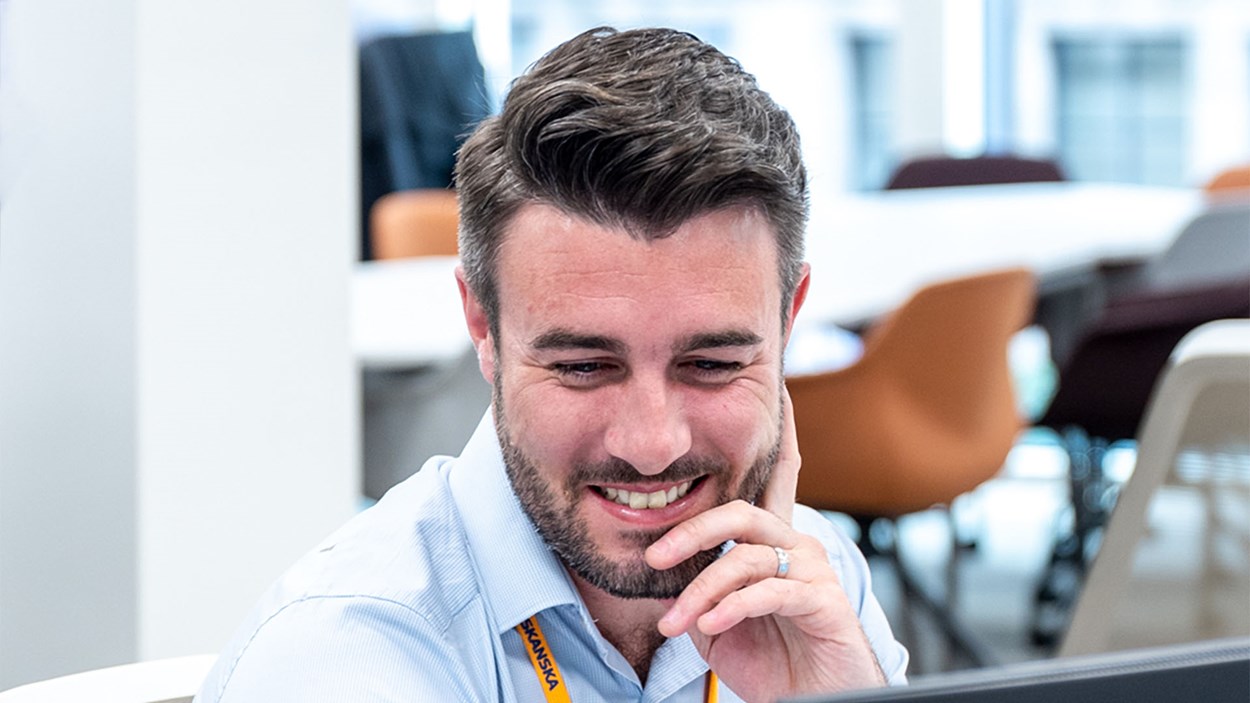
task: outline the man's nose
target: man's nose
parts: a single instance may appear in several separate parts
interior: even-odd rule
[[[606,433],[605,446],[608,453],[631,464],[639,473],[649,476],[662,472],[673,462],[687,453],[691,446],[691,437],[680,398],[668,385],[667,379],[635,376],[626,383],[612,413],[613,420]]]

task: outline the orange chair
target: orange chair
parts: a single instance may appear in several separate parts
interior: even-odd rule
[[[377,199],[370,212],[370,220],[373,254],[375,259],[388,259],[423,256],[457,256],[458,205],[455,191],[446,189],[417,189],[390,193]]]
[[[997,474],[1024,423],[1016,405],[1007,358],[1008,342],[1031,319],[1036,293],[1036,278],[1025,269],[1007,269],[935,284],[921,289],[905,304],[866,331],[862,359],[850,367],[824,373],[787,378],[803,464],[798,485],[798,501],[817,509],[846,513],[861,525],[860,545],[868,555],[877,552],[894,560],[905,594],[932,612],[953,647],[979,665],[990,659],[954,619],[948,607],[953,601],[953,560],[948,572],[947,605],[942,605],[921,590],[899,561],[897,548],[879,548],[870,541],[871,524],[945,505]]]
[[[1245,196],[1250,197],[1250,164],[1230,168],[1218,174],[1204,186],[1204,191],[1210,195],[1220,197],[1231,195]]]

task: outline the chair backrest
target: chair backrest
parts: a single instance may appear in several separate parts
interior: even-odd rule
[[[492,113],[488,85],[471,30],[389,34],[362,42],[358,57],[360,163],[361,253],[364,260],[373,259],[370,215],[376,200],[391,192],[423,188],[446,188],[452,185],[456,151],[476,125]]]
[[[1101,313],[1080,335],[1059,371],[1059,383],[1054,397],[1038,425],[1061,431],[1070,426],[1080,427],[1090,435],[1113,441],[1135,438],[1150,396],[1171,352],[1185,335],[1204,323],[1218,319],[1250,316],[1250,271],[1237,280],[1158,291],[1146,290],[1118,297],[1110,302]]]
[[[1174,288],[1244,278],[1250,275],[1250,200],[1242,202],[1230,201],[1213,205],[1186,225],[1167,248],[1148,263],[1144,272],[1144,284],[1155,289]]]
[[[997,473],[1023,424],[1017,410],[1007,358],[1008,342],[1030,320],[1035,298],[1036,278],[1024,269],[1009,269],[928,285],[865,334],[864,354],[856,364],[836,371],[788,378],[803,464],[798,487],[799,501],[813,507],[858,515],[894,517],[948,502]]]
[[[0,693],[0,703],[64,703],[68,701],[91,701],[95,703],[190,703],[217,658],[216,655],[194,655],[149,661],[105,668],[69,675],[25,685]]]
[[[1244,191],[1246,195],[1250,195],[1250,164],[1234,167],[1221,172],[1204,185],[1204,189],[1207,193],[1216,195],[1232,193],[1239,191]]]
[[[1055,161],[1003,155],[966,158],[943,156],[921,157],[904,162],[893,173],[885,186],[886,190],[992,184],[1065,181],[1064,175]]]
[[[423,256],[455,256],[458,252],[457,240],[458,226],[458,204],[455,192],[447,189],[419,189],[390,193],[378,199],[371,210],[371,231],[374,259],[388,259]]]
[[[1100,652],[1138,643],[1112,642],[1119,626],[1129,621],[1143,621],[1139,613],[1129,613],[1133,605],[1126,598],[1138,543],[1147,532],[1146,517],[1151,500],[1175,464],[1181,451],[1199,444],[1250,447],[1250,319],[1214,321],[1198,327],[1185,336],[1175,348],[1153,394],[1139,434],[1136,464],[1130,479],[1120,491],[1117,503],[1105,529],[1099,552],[1086,577],[1060,652],[1064,656]],[[1215,637],[1238,633],[1198,632],[1204,628],[1236,625],[1205,619],[1194,628],[1176,628],[1169,637]],[[1227,601],[1245,603],[1250,586],[1242,580],[1240,597]],[[1161,620],[1176,624],[1175,612]],[[1161,644],[1156,631],[1150,637],[1152,644]],[[1233,586],[1238,579],[1222,579]],[[1196,585],[1177,580],[1176,585]],[[1187,610],[1178,603],[1177,611]]]

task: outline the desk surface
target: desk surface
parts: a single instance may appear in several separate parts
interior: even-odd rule
[[[946,278],[1004,266],[1026,266],[1041,277],[1110,259],[1145,257],[1162,250],[1205,203],[1198,190],[1105,184],[1044,183],[908,190],[846,195],[814,201],[807,239],[807,258],[812,267],[812,280],[801,322],[854,321],[894,308],[919,286]],[[418,366],[450,359],[466,351],[469,343],[453,273],[457,260],[447,257],[361,263],[354,277],[353,344],[360,365],[372,368]]]
[[[1083,183],[1043,183],[904,190],[844,196],[814,203],[807,239],[807,257],[812,266],[812,281],[804,313],[810,321],[851,321],[864,319],[896,306],[917,288],[939,280],[1000,267],[1025,266],[1042,277],[1091,266],[1100,261],[1141,258],[1161,251],[1203,206],[1202,192],[1190,189]]]
[[[378,369],[414,367],[455,359],[472,345],[465,324],[454,271],[459,259],[455,257],[431,257],[366,262],[359,264],[353,278],[352,320],[352,348],[361,367]]]

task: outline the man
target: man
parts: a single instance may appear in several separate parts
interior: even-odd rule
[[[794,124],[735,62],[691,36],[666,30],[587,31],[553,51],[515,82],[500,116],[482,123],[458,156],[462,267],[457,274],[467,323],[484,374],[494,385],[493,407],[458,459],[436,458],[295,566],[264,599],[204,684],[199,701],[618,701],[774,700],[786,696],[902,682],[906,660],[869,588],[866,565],[852,544],[814,511],[793,505],[799,459],[782,373],[782,351],[809,284],[801,254],[808,191]]]

